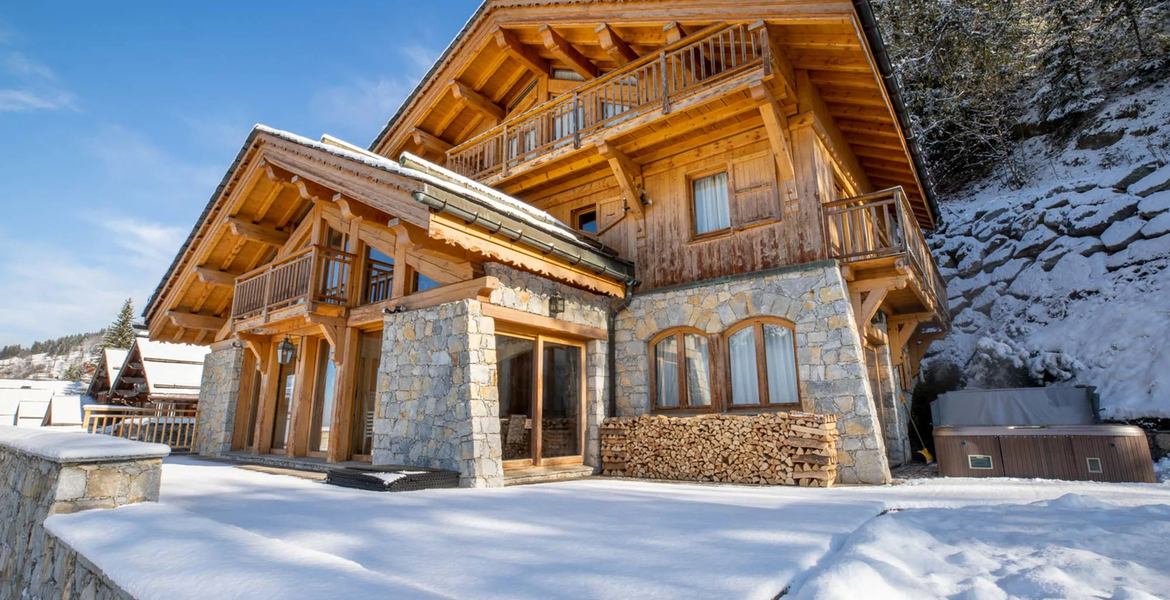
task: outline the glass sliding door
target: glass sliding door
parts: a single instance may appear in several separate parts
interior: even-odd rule
[[[497,372],[501,442],[504,461],[532,461],[532,431],[534,366],[536,345],[534,340],[497,334],[496,340]]]
[[[316,363],[315,389],[313,396],[311,413],[310,434],[308,449],[310,455],[321,457],[328,451],[334,400],[334,390],[336,375],[336,365],[330,357],[331,347],[327,340],[320,340],[318,344],[318,353]]]
[[[541,459],[548,459],[581,456],[581,452],[582,376],[582,351],[580,347],[547,341],[543,343],[541,425]]]
[[[276,453],[284,453],[287,447],[289,436],[291,405],[296,383],[295,363],[280,366],[277,383],[277,393],[270,449]]]
[[[359,356],[358,360],[350,437],[350,453],[354,460],[370,460],[372,452],[373,426],[377,395],[377,375],[381,357],[382,331],[362,332],[359,344]]]
[[[496,335],[497,379],[500,413],[500,434],[505,468],[580,463],[583,457],[584,344],[537,335],[509,334]]]

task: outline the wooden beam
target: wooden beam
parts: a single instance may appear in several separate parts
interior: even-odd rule
[[[597,26],[595,30],[597,34],[599,42],[602,48],[619,66],[623,66],[639,58],[639,55],[607,24],[604,23]]]
[[[213,316],[197,314],[175,310],[170,310],[167,314],[173,324],[179,327],[189,329],[218,331],[225,323],[227,319]]]
[[[586,57],[570,44],[559,34],[546,24],[541,26],[538,31],[547,50],[563,61],[573,70],[587,80],[595,78],[599,75],[599,69]]]
[[[485,303],[482,307],[483,315],[495,319],[517,324],[571,337],[600,340],[608,338],[607,330],[599,328],[571,323],[554,318],[493,304]]]
[[[345,356],[351,360],[338,365],[335,381],[333,411],[331,417],[331,432],[327,454],[327,462],[339,462],[350,458],[351,441],[350,435],[356,397],[354,389],[357,376],[361,332],[352,328],[346,328],[343,343],[345,350]]]
[[[412,138],[415,144],[421,148],[443,156],[451,149],[452,145],[436,136],[416,127],[412,132]]]
[[[329,343],[331,351],[331,359],[339,366],[345,364],[347,357],[344,336],[347,325],[347,319],[340,317],[332,317],[310,313],[307,317],[307,321],[319,325],[322,333]]]
[[[199,280],[206,284],[227,287],[234,287],[236,275],[208,267],[196,267],[194,270]]]
[[[229,226],[233,234],[254,241],[275,247],[281,247],[288,239],[290,235],[286,232],[271,228],[262,226],[233,217],[229,217],[224,220]]]
[[[625,154],[608,142],[603,142],[597,146],[600,155],[606,159],[616,178],[622,191],[626,205],[637,218],[642,218],[644,214],[641,197],[641,191],[642,167],[634,162]]]
[[[539,76],[546,76],[550,74],[551,70],[549,62],[519,41],[511,32],[497,27],[493,32],[498,47],[526,68]]]
[[[464,299],[478,299],[485,302],[493,290],[498,289],[501,285],[496,277],[484,276],[476,279],[444,286],[372,304],[365,305],[352,309],[347,323],[348,327],[362,327],[381,322],[383,318],[383,310],[414,310]]]
[[[858,327],[863,329],[871,321],[883,302],[887,295],[889,290],[885,288],[879,288],[865,294],[861,307],[860,312],[857,316],[858,320]]]
[[[665,35],[667,44],[672,44],[680,40],[687,35],[681,26],[676,22],[670,22],[663,26],[663,31]]]
[[[750,87],[753,98],[759,103],[759,108],[783,185],[787,199],[793,199],[797,197],[795,166],[791,151],[791,142],[788,125],[787,118],[774,97],[764,84],[757,84]]]
[[[454,97],[468,107],[484,115],[495,119],[498,121],[503,119],[505,115],[505,110],[490,100],[459,81],[452,81],[449,85],[451,91]]]

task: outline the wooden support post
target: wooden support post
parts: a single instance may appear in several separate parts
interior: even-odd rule
[[[551,69],[548,61],[540,56],[534,51],[521,43],[511,32],[498,27],[492,32],[498,47],[520,63],[526,68],[538,76],[546,76],[550,74]]]
[[[544,45],[548,51],[566,63],[573,70],[587,80],[597,78],[600,69],[565,40],[562,36],[546,25],[542,25],[539,30]]]
[[[251,402],[259,374],[257,370],[257,358],[251,351],[246,351],[243,361],[238,394],[237,393],[235,415],[232,439],[230,448],[234,451],[244,450],[247,446],[248,424],[251,418],[253,409]]]
[[[266,454],[270,452],[276,405],[277,391],[279,384],[280,365],[276,357],[276,344],[269,342],[266,346],[267,358],[263,361],[266,368],[262,371],[262,385],[260,401],[257,408],[256,430],[254,435],[255,443],[253,450],[253,454]]]
[[[290,400],[289,415],[289,435],[285,442],[286,456],[293,457],[301,457],[307,454],[313,404],[316,386],[316,362],[318,346],[318,337],[301,337],[296,360],[296,377],[293,396]]]
[[[229,226],[233,234],[257,242],[279,248],[289,239],[289,233],[276,229],[262,226],[233,217],[228,217],[225,221]]]
[[[795,167],[791,150],[791,139],[787,119],[776,100],[766,86],[761,83],[751,87],[752,97],[759,103],[759,108],[783,185],[786,199],[795,199],[797,195]]]
[[[599,152],[607,161],[614,174],[625,197],[625,202],[634,216],[640,219],[644,216],[644,210],[642,205],[641,194],[642,167],[631,160],[628,156],[607,141],[597,146]]]
[[[360,360],[360,345],[361,331],[355,328],[345,328],[343,341],[345,361],[337,364],[334,391],[333,413],[331,417],[331,432],[327,456],[327,462],[339,462],[347,460],[350,456],[351,434],[356,397],[355,386]]]
[[[454,97],[468,107],[485,116],[499,121],[503,119],[505,115],[504,109],[490,100],[459,81],[453,81],[448,85]]]
[[[600,45],[619,66],[623,66],[639,58],[639,56],[608,24],[602,23],[595,28]]]

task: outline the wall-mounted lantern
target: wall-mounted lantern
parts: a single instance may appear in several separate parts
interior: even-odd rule
[[[279,364],[286,365],[292,363],[296,354],[296,346],[291,342],[290,338],[286,335],[285,339],[278,344],[277,351]]]
[[[558,294],[556,294],[549,297],[548,302],[548,308],[550,315],[559,315],[565,311],[565,298]]]

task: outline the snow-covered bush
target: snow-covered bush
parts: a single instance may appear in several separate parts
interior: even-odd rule
[[[1029,349],[1011,338],[1005,337],[998,340],[984,335],[978,340],[968,368],[971,386],[979,388],[1032,387],[1068,381],[1085,368],[1082,363],[1065,352]]]

